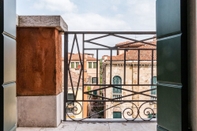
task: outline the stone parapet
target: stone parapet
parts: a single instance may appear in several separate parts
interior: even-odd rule
[[[61,16],[46,16],[42,15],[44,16],[18,16],[18,27],[51,27],[55,28],[54,27],[58,29],[60,31],[66,31],[68,30],[68,26],[67,25],[64,21]]]
[[[62,92],[62,62],[61,64],[62,56],[62,31],[67,31],[67,26],[60,16],[18,16],[18,20],[17,35],[17,96],[28,96],[51,95],[56,95]]]
[[[58,126],[63,118],[63,104],[62,81],[62,32],[67,30],[67,25],[60,16],[18,16],[17,37],[17,87],[17,118],[18,120],[17,125],[20,127],[26,126],[31,127],[54,127]]]
[[[60,95],[46,96],[21,96],[17,97],[17,111],[18,119],[17,126],[20,127],[54,127],[58,126],[61,122],[63,115],[63,93],[58,94]]]

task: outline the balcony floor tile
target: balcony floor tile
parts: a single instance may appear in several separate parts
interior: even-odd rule
[[[61,124],[56,128],[34,128],[22,127],[18,127],[16,131],[156,131],[156,122],[105,122],[101,123],[95,122],[64,122]]]

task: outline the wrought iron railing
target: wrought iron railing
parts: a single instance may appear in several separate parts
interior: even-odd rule
[[[145,121],[151,120],[156,118],[157,111],[156,80],[152,78],[156,78],[156,45],[155,32],[145,32],[141,31],[139,32],[65,32],[64,37],[64,110],[64,120],[83,120],[91,118],[103,118],[112,120],[112,118],[116,119],[117,117],[128,121],[132,121],[140,119]],[[73,95],[72,99],[68,99],[68,93]],[[123,41],[123,43],[116,44],[121,41]]]

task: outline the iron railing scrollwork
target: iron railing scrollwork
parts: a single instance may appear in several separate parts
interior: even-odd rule
[[[148,31],[132,32],[75,32],[65,32],[64,37],[64,120],[69,120],[80,121],[93,118],[100,118],[112,120],[114,113],[119,112],[121,113],[120,119],[123,119],[127,121],[133,121],[138,120],[149,121],[156,118],[157,112],[156,113],[157,105],[157,96],[151,92],[156,91],[156,84],[152,78],[156,76],[156,47],[155,32]],[[115,42],[115,47],[107,43],[111,40],[108,39],[109,36],[113,42],[114,41],[111,37],[125,41],[121,44],[116,44],[119,42]],[[112,78],[116,76],[121,76],[121,81],[114,82]],[[73,99],[68,99],[68,95],[69,93],[73,94]],[[71,62],[75,63],[71,66],[75,68],[70,69]],[[141,36],[140,40],[135,36]],[[102,41],[106,39],[106,43]],[[75,62],[78,62],[76,65]]]

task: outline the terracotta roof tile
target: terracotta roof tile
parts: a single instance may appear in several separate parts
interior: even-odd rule
[[[137,43],[129,45],[129,47],[131,47],[139,49],[156,49],[156,45],[156,40],[149,42],[150,43],[154,45],[155,45],[155,46],[150,45],[142,43]],[[140,50],[140,60],[152,60],[152,51],[150,50]],[[138,60],[138,50],[131,50],[133,49],[129,50],[126,53],[126,60]],[[124,60],[124,54],[119,54],[121,55],[113,56],[112,55],[112,60]],[[122,47],[124,47],[124,48],[126,47],[122,46],[120,47],[121,46],[120,45],[124,45],[126,44],[128,48],[128,43],[131,43],[131,41],[127,41],[125,42],[124,42],[116,44],[118,47],[119,45],[119,50]],[[154,50],[153,55],[153,59],[156,60],[156,50]],[[104,60],[110,60],[110,56],[108,56],[107,57],[108,58]],[[103,59],[105,57],[107,56],[104,56],[103,55]]]
[[[71,61],[79,61],[80,59],[78,54],[72,54]],[[85,59],[88,61],[96,61],[96,58],[86,55],[84,55]],[[70,52],[68,55],[68,59],[70,59]],[[80,57],[81,55],[81,61],[83,56],[81,53]]]
[[[87,61],[96,61],[96,58],[92,57],[87,57],[87,59],[86,57]]]
[[[135,47],[133,48],[139,47],[145,44],[139,42],[135,43],[134,43],[131,41],[124,41],[126,42],[122,42],[115,45],[115,47]]]

